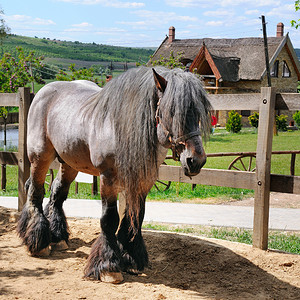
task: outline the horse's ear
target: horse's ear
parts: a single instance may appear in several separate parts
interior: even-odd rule
[[[163,93],[165,90],[167,86],[167,81],[161,76],[156,72],[154,68],[152,68],[154,77],[155,84],[159,91]]]

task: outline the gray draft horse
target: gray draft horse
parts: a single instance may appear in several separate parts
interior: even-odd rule
[[[35,97],[29,111],[27,149],[31,167],[31,175],[26,183],[27,201],[22,211],[17,230],[28,250],[33,256],[50,255],[49,246],[66,249],[70,233],[62,206],[67,197],[70,185],[79,171],[100,176],[100,187],[102,202],[102,215],[100,219],[101,233],[93,245],[85,270],[85,276],[108,282],[117,283],[123,280],[122,272],[137,273],[148,265],[148,256],[141,232],[141,225],[144,217],[145,199],[157,177],[159,166],[163,161],[170,147],[179,158],[185,175],[190,176],[198,174],[206,159],[201,136],[208,136],[210,129],[210,104],[200,81],[195,75],[178,69],[170,70],[163,68],[154,69],[143,67],[130,70],[112,80],[102,89],[93,83],[87,81],[59,82],[50,83],[41,89]],[[50,200],[43,211],[44,181],[50,164],[56,157],[61,162],[58,174],[52,185]],[[119,192],[123,192],[126,198],[126,208],[124,216],[120,223],[117,207],[117,197]]]

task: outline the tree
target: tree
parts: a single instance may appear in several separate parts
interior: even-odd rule
[[[25,55],[24,50],[20,47],[16,47],[18,56],[17,58],[13,57],[10,53],[5,53],[0,61],[0,92],[13,93],[17,92],[18,88],[26,86],[29,82],[36,82],[41,84],[45,83],[38,72],[32,73],[30,69],[39,69],[43,67],[42,60],[45,58],[35,56],[35,51],[30,51],[28,55]]]
[[[228,132],[239,133],[242,127],[241,119],[242,117],[235,111],[233,110],[229,112],[229,116],[226,125],[226,129]]]
[[[3,40],[7,35],[8,34],[10,33],[10,29],[6,24],[2,16],[1,15],[5,14],[4,13],[4,11],[0,8],[0,46],[1,44],[2,46]]]
[[[254,112],[254,114],[248,117],[248,118],[250,125],[256,128],[258,128],[259,120],[259,114],[258,112]]]
[[[154,66],[164,66],[170,69],[177,68],[185,69],[186,68],[182,62],[183,53],[182,52],[178,52],[175,56],[172,50],[170,53],[170,55],[168,58],[160,56],[160,59],[153,61],[153,57],[151,55],[150,60],[150,64]]]
[[[82,80],[88,80],[93,82],[97,84],[99,84],[98,80],[95,76],[95,71],[92,67],[88,69],[85,68],[77,70],[75,68],[75,64],[71,64],[69,67],[69,69],[72,73],[70,75],[65,72],[62,70],[61,69],[57,75],[56,74],[56,79],[62,81]]]
[[[300,25],[300,19],[296,20],[298,21],[294,20],[291,20],[291,24],[293,28],[294,26],[297,30]],[[296,12],[300,10],[300,0],[296,0],[294,4],[295,8],[295,10]]]
[[[300,111],[296,111],[293,115],[293,118],[299,128],[300,128]]]

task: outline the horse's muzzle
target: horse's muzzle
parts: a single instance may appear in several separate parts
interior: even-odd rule
[[[206,161],[206,154],[204,153],[200,155],[189,155],[184,151],[181,156],[180,159],[182,167],[184,171],[184,174],[189,177],[197,175],[200,171],[203,166],[205,165]]]

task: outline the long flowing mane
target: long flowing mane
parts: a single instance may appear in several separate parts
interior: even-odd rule
[[[118,176],[120,181],[124,184],[126,196],[134,201],[127,201],[128,204],[133,203],[133,209],[137,205],[138,197],[142,191],[141,183],[145,182],[145,179],[155,180],[158,171],[157,160],[158,141],[156,135],[156,130],[155,115],[158,98],[153,75],[152,68],[141,67],[128,71],[108,82],[100,93],[86,105],[86,117],[94,119],[96,128],[101,128],[106,117],[109,117],[112,121],[114,126],[116,143],[115,162],[118,169]],[[188,109],[192,106],[198,119],[200,120],[200,128],[204,137],[209,134],[210,128],[210,119],[209,114],[211,107],[206,97],[200,80],[193,74],[177,69],[171,70],[164,68],[155,68],[157,72],[165,78],[168,82],[167,88],[162,99],[161,108],[167,119],[173,121],[173,126],[178,129],[173,133],[179,135],[183,132],[186,120],[186,114]]]

